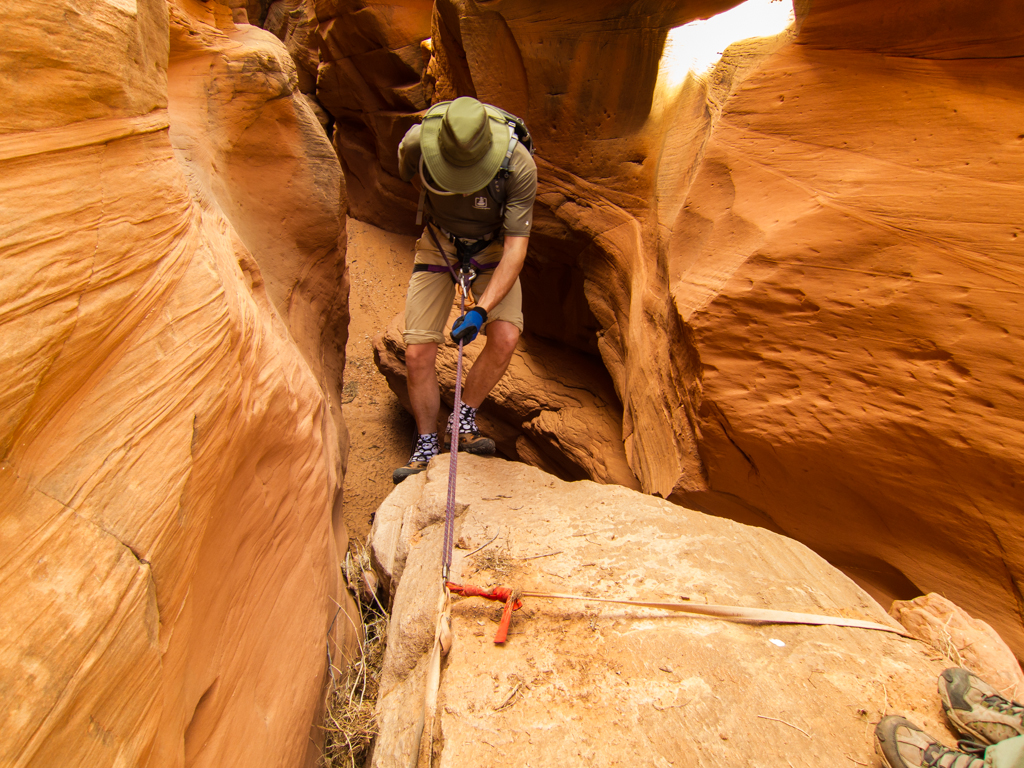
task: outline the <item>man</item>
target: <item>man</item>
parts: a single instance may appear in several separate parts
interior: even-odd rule
[[[924,768],[929,765],[944,768],[1024,768],[1024,706],[1003,696],[979,678],[962,668],[949,668],[939,676],[938,688],[944,711],[956,730],[964,737],[958,744],[959,750],[949,749],[901,716],[889,716],[882,719],[876,728],[877,745],[888,768]]]
[[[451,331],[452,339],[470,343],[482,329],[486,337],[485,345],[465,380],[460,414],[453,414],[459,429],[458,449],[481,455],[494,454],[494,441],[479,434],[475,419],[477,409],[507,369],[523,327],[521,286],[518,278],[526,257],[538,172],[529,150],[518,141],[502,112],[473,98],[464,97],[429,108],[421,123],[407,131],[398,151],[401,178],[409,182],[419,172],[424,189],[428,223],[416,245],[415,265],[407,293],[404,334],[409,396],[418,434],[409,463],[393,472],[395,484],[426,468],[428,461],[440,451],[437,427],[440,397],[435,367],[438,346],[442,341],[463,261],[476,273],[471,292],[476,305],[457,320]]]

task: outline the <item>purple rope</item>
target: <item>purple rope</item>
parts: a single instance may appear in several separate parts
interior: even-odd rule
[[[445,520],[444,539],[444,548],[442,560],[442,574],[445,581],[449,578],[450,567],[452,562],[453,547],[458,446],[460,426],[463,361],[463,346],[464,342],[460,339],[458,349],[458,355],[453,412],[450,449],[450,463],[448,483],[448,493]],[[469,285],[463,284],[460,300],[460,315],[465,313],[465,300]]]

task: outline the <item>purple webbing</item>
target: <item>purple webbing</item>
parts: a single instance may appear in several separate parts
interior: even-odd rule
[[[445,518],[444,541],[444,549],[442,559],[442,572],[444,580],[448,580],[453,551],[454,521],[457,465],[461,402],[463,358],[463,346],[464,342],[460,339],[458,347],[458,354],[450,448],[450,463],[448,483],[448,494]],[[460,315],[465,313],[465,298],[467,289],[465,286],[460,296]]]

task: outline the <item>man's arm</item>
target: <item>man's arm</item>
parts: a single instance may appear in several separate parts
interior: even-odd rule
[[[417,124],[411,127],[407,132],[400,143],[398,150],[399,175],[403,181],[408,182],[414,179],[418,172],[418,165],[421,153],[420,144],[420,136],[421,126]]]
[[[518,277],[526,259],[529,236],[511,236],[505,235],[503,256],[494,271],[493,276],[476,304],[489,313],[508,294]]]

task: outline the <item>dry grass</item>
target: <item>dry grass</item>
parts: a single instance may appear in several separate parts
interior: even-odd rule
[[[478,569],[491,571],[499,580],[509,577],[516,569],[516,563],[508,554],[505,549],[494,548],[480,554],[475,555],[473,559],[475,564]]]
[[[353,557],[352,553],[347,554],[344,569],[347,583],[356,599],[362,619],[364,638],[359,656],[345,669],[338,669],[330,659],[332,682],[324,721],[325,741],[321,764],[325,768],[361,768],[377,732],[375,712],[380,675],[385,651],[389,616],[386,610],[374,595],[368,602],[363,596],[362,573],[370,568],[368,553],[364,550]]]

